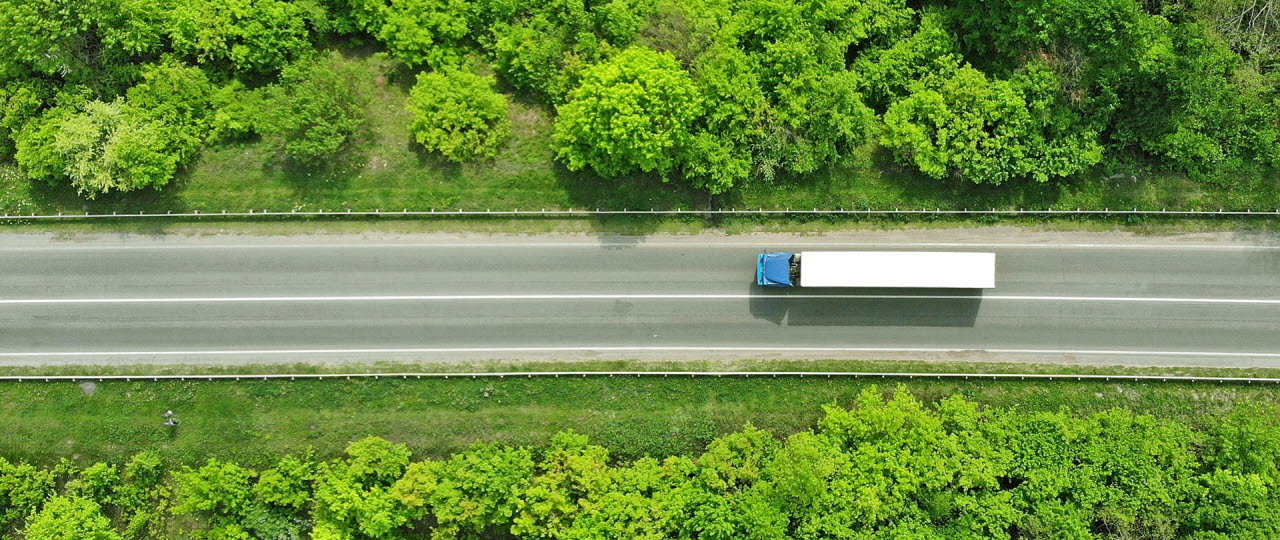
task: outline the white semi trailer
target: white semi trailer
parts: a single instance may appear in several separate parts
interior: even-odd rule
[[[797,253],[775,252],[761,254],[758,259],[757,282],[760,286],[778,287],[941,288],[986,289],[995,287],[995,254],[978,252],[843,251],[839,252],[811,251]]]

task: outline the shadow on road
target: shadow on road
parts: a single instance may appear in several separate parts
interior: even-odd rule
[[[787,326],[888,326],[953,327],[973,327],[982,299],[981,290],[895,289],[805,289],[772,290],[751,285],[750,312],[756,318]],[[929,296],[938,298],[850,298],[850,296]]]

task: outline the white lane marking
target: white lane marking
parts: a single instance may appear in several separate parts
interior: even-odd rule
[[[364,348],[342,349],[292,349],[149,351],[63,351],[41,352],[0,352],[0,357],[146,356],[216,356],[239,355],[382,354],[431,353],[538,353],[659,352],[766,352],[776,353],[793,352],[818,353],[967,353],[1075,355],[1211,357],[1280,358],[1280,353],[1268,352],[1161,351],[1118,350],[1024,349],[990,348],[912,348],[890,347],[776,347],[645,346],[630,347],[610,346],[592,347],[579,347],[447,348]]]
[[[675,248],[716,248],[781,249],[787,246],[806,246],[864,248],[890,247],[911,248],[1011,248],[1058,249],[1126,249],[1149,250],[1280,250],[1280,245],[1238,245],[1190,244],[1186,245],[1140,244],[1048,243],[888,242],[867,242],[805,241],[801,239],[766,239],[736,242],[698,242],[646,241],[642,238],[633,240],[565,242],[489,243],[358,243],[310,244],[306,243],[181,245],[167,244],[141,245],[107,245],[43,246],[0,246],[0,252],[45,251],[144,250],[251,249],[338,249],[361,248],[606,248],[623,249],[637,247]]]
[[[853,295],[781,294],[776,295],[730,294],[529,294],[525,295],[408,295],[232,297],[111,298],[0,299],[0,305],[87,304],[151,304],[182,303],[292,303],[315,302],[472,301],[567,300],[730,300],[753,299],[781,300],[788,299],[877,299],[930,300],[976,300],[1069,302],[1156,303],[1276,305],[1280,305],[1280,299],[1196,298],[1011,295],[901,295],[879,294]]]

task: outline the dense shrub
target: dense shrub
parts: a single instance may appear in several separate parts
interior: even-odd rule
[[[454,70],[444,73],[420,74],[409,96],[408,108],[412,116],[411,130],[416,140],[429,150],[438,152],[449,160],[463,162],[479,157],[490,157],[496,152],[499,144],[509,133],[510,124],[507,114],[508,103],[505,97],[494,90],[493,77],[483,77],[467,72]]]
[[[555,136],[558,154],[572,171],[588,167],[605,176],[615,176],[641,171],[668,175],[676,169],[681,151],[690,142],[692,121],[701,113],[701,99],[692,81],[671,56],[643,48],[632,48],[586,71],[580,86],[571,93],[569,101],[558,109]]]
[[[90,198],[112,191],[130,191],[146,187],[160,187],[171,181],[180,166],[194,156],[203,140],[213,86],[202,71],[179,64],[160,64],[146,67],[142,72],[142,82],[129,90],[126,96],[109,102],[76,98],[45,111],[42,116],[27,124],[17,138],[17,160],[28,177],[54,182],[68,180],[81,193]]]
[[[283,70],[280,83],[267,89],[256,129],[290,159],[302,165],[317,166],[338,153],[351,142],[352,138],[363,123],[364,111],[367,98],[363,83],[355,71],[328,58],[306,59],[290,65]]]
[[[458,65],[464,53],[462,41],[469,35],[471,4],[466,0],[393,0],[383,10],[375,32],[379,39],[385,43],[390,51],[411,66],[428,66],[437,69]]]
[[[306,12],[298,4],[282,0],[175,0],[177,4],[172,11],[172,26],[170,34],[174,50],[200,63],[219,69],[242,73],[256,73],[275,72],[292,60],[306,55],[311,51],[310,34],[306,21]]]

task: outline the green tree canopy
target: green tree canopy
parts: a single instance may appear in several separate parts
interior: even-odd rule
[[[1013,81],[993,80],[967,65],[943,80],[917,85],[911,94],[891,105],[884,117],[885,127],[882,142],[902,160],[913,164],[926,174],[935,178],[952,176],[978,183],[998,184],[1016,178],[1028,177],[1043,181],[1076,173],[1100,161],[1102,148],[1096,137],[1069,109],[1061,106],[1052,73],[1046,70],[1031,70]]]
[[[495,154],[500,143],[508,136],[510,128],[506,97],[494,91],[494,79],[459,70],[454,70],[443,73],[436,72],[420,74],[409,96],[408,108],[412,116],[410,128],[416,140],[429,150],[438,152],[451,161],[462,162],[479,157],[490,157]]]
[[[326,58],[304,60],[290,65],[282,71],[281,83],[268,89],[256,129],[290,159],[307,166],[317,166],[336,155],[348,145],[363,122],[367,95],[358,73],[348,66],[340,65]]]
[[[112,528],[110,520],[103,515],[98,504],[90,499],[54,497],[46,502],[40,512],[31,518],[24,532],[26,540],[120,540],[121,536]]]
[[[463,42],[470,32],[469,25],[472,7],[468,0],[393,0],[381,11],[382,17],[374,31],[392,53],[411,66],[425,65],[437,70],[458,65],[463,55]]]
[[[690,127],[701,112],[701,98],[693,82],[671,55],[640,48],[632,48],[584,72],[582,84],[571,93],[569,102],[558,108],[555,138],[558,155],[572,171],[589,167],[607,178],[642,171],[668,175],[677,169],[681,152],[691,139]]]
[[[297,4],[282,0],[223,0],[212,2],[201,0],[175,0],[176,4],[172,11],[170,37],[175,51],[201,64],[236,73],[272,73],[294,60],[310,53],[312,47],[310,32],[307,25],[308,13]]]

